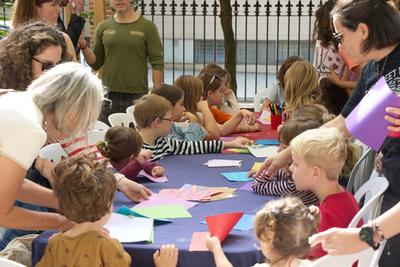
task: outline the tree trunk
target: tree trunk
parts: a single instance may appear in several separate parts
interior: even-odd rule
[[[225,63],[225,69],[230,73],[231,79],[231,87],[236,94],[237,89],[236,74],[236,43],[234,37],[233,29],[232,24],[232,9],[230,0],[219,0],[220,3],[221,13],[220,19],[224,37]]]

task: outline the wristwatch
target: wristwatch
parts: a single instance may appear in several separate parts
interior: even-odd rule
[[[374,242],[374,231],[373,227],[369,226],[365,226],[363,227],[362,227],[359,233],[359,236],[361,240],[365,242],[371,247],[375,250],[376,250],[380,247],[380,243],[379,242],[377,243]]]

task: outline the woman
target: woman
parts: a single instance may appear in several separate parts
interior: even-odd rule
[[[362,72],[361,76],[352,95],[339,116],[329,123],[325,124],[325,127],[336,127],[347,137],[351,136],[345,125],[345,119],[363,98],[370,88],[383,76],[392,91],[399,92],[400,66],[400,16],[399,12],[392,7],[388,1],[380,0],[344,0],[337,3],[331,14],[335,31],[334,35],[339,44],[354,63],[360,63],[368,61]],[[387,211],[400,201],[400,180],[399,176],[400,170],[400,141],[398,137],[400,132],[400,108],[387,107],[385,119],[393,125],[388,127],[389,134],[381,148],[383,169],[383,173],[389,182],[389,187],[383,196],[382,212]],[[395,236],[388,241],[380,262],[379,266],[397,266],[400,261],[400,236]],[[286,150],[266,160],[256,175],[260,175],[265,169],[268,176],[274,173],[278,169],[291,163],[291,150]]]
[[[0,88],[12,88],[19,91],[24,91],[32,81],[40,76],[45,71],[61,62],[66,56],[66,45],[63,37],[61,33],[52,27],[42,22],[35,22],[16,29],[12,32],[4,39],[0,41]]]
[[[19,229],[34,229],[38,230],[53,229],[64,230],[71,226],[71,223],[58,213],[36,212],[13,206],[17,199],[25,202],[52,208],[58,208],[58,203],[51,190],[44,188],[25,179],[26,172],[38,155],[40,150],[49,138],[61,139],[77,134],[81,131],[90,127],[96,120],[100,112],[102,97],[102,86],[100,81],[84,67],[76,63],[64,63],[50,70],[37,79],[31,84],[26,92],[18,92],[10,90],[2,90],[0,97],[0,178],[0,226]]]
[[[25,24],[27,24],[35,20],[39,20],[55,27],[57,26],[57,20],[59,15],[60,9],[60,0],[15,0],[13,7],[13,12],[11,24],[14,29]],[[63,35],[67,48],[68,61],[69,60],[77,61],[74,47],[70,38],[67,34],[60,32]]]

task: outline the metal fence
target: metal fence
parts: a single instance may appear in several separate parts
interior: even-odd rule
[[[312,60],[314,47],[313,36],[315,10],[325,1],[239,1],[231,1],[233,21],[232,25],[237,48],[237,79],[238,87],[237,94],[240,99],[245,101],[254,97],[258,90],[265,88],[274,81],[279,67],[283,60],[289,56],[296,55],[310,61]],[[157,24],[164,46],[164,51],[166,67],[166,82],[171,83],[178,76],[182,74],[190,74],[195,75],[205,65],[212,62],[224,65],[224,45],[223,34],[220,22],[221,13],[220,6],[220,1],[179,0],[175,1],[155,0],[148,1],[140,0],[139,5],[142,14]]]
[[[236,43],[237,57],[237,95],[239,99],[246,101],[253,98],[256,93],[274,81],[279,67],[283,60],[289,56],[296,55],[310,61],[312,60],[314,45],[313,40],[314,18],[315,10],[325,1],[319,0],[300,1],[280,0],[265,1],[251,0],[230,0],[233,19],[232,26]],[[189,74],[196,75],[207,63],[214,62],[224,65],[224,39],[220,19],[221,13],[220,0],[138,0],[139,9],[145,17],[152,20],[157,26],[164,46],[165,68],[165,83],[172,83],[180,74]],[[1,26],[8,26],[6,21],[10,14],[10,9],[2,7],[3,14],[0,10]]]

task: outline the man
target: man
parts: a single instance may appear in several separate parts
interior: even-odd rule
[[[102,113],[101,120],[107,122],[108,115],[117,112],[124,112],[127,107],[133,104],[132,101],[139,98],[148,92],[147,60],[151,63],[152,67],[153,88],[157,86],[163,81],[163,70],[164,66],[163,55],[163,50],[158,32],[154,23],[145,19],[137,10],[137,6],[130,0],[110,0],[110,5],[115,11],[114,15],[100,23],[96,30],[93,52],[88,49],[84,41],[80,39],[79,43],[87,62],[93,69],[97,70],[103,66],[103,84],[107,87],[108,91],[107,98],[112,101],[111,108],[105,107]]]

